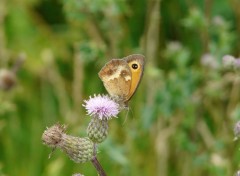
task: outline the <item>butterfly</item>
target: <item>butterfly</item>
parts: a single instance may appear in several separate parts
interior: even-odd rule
[[[128,56],[121,59],[113,59],[106,63],[104,67],[100,70],[98,74],[103,83],[105,88],[111,97],[122,106],[124,107],[128,107],[128,103],[136,91],[143,75],[144,67],[144,63],[145,57],[142,55],[138,54],[134,54]]]

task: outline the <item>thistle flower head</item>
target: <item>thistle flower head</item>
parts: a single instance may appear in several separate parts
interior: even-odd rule
[[[92,159],[94,151],[94,145],[92,141],[89,138],[85,137],[86,138],[76,137],[72,136],[65,133],[66,127],[63,125],[58,124],[46,129],[43,134],[42,136],[42,140],[44,144],[55,149],[55,148],[59,148],[68,155],[70,159],[77,163],[83,163],[88,161]]]
[[[97,117],[101,120],[108,120],[112,118],[112,117],[116,117],[120,110],[119,109],[119,105],[108,96],[104,95],[94,95],[94,97],[92,97],[90,96],[89,100],[85,100],[83,105],[86,109],[87,110],[87,114],[91,116]]]
[[[225,55],[224,57],[223,55],[222,62],[224,67],[227,68],[232,67],[234,65],[235,59],[233,56],[229,55]]]
[[[218,62],[217,62],[215,57],[212,55],[208,53],[206,54],[204,54],[201,58],[201,64],[204,66],[209,67],[207,68],[217,69],[219,66]]]
[[[46,129],[43,134],[42,136],[42,140],[44,144],[50,147],[55,148],[53,147],[58,147],[58,146],[62,141],[62,137],[65,133],[66,127],[63,125],[57,124],[51,127]]]
[[[237,70],[238,69],[240,68],[240,58],[236,58],[234,62],[234,66]]]

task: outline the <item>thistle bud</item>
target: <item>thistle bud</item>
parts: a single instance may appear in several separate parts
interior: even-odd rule
[[[65,126],[64,126],[57,124],[45,130],[42,136],[43,143],[48,146],[54,148],[59,148],[68,155],[70,159],[77,163],[81,163],[89,161],[93,158],[94,148],[93,142],[88,138],[83,138],[71,136],[66,134],[65,131],[66,130]]]
[[[71,176],[85,176],[79,173],[76,173]]]
[[[105,120],[100,120],[99,118],[95,117],[93,117],[90,122],[87,129],[87,133],[89,138],[95,143],[99,143],[103,142],[106,138],[108,134],[108,122],[105,118]]]

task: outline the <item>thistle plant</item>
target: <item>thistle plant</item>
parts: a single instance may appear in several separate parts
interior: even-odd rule
[[[112,119],[114,117],[118,117],[116,116],[119,112],[119,105],[108,97],[109,96],[94,95],[94,97],[84,101],[86,103],[82,105],[86,108],[88,114],[92,117],[91,121],[88,126],[87,131],[88,136],[92,141],[96,143],[100,143],[104,141],[106,139],[108,132],[108,120]]]
[[[113,118],[117,118],[117,116],[120,111],[119,105],[113,100],[109,96],[103,95],[93,95],[95,96],[89,98],[89,99],[84,101],[83,107],[85,107],[88,115],[92,118],[89,124],[87,129],[87,133],[88,137],[76,137],[66,134],[66,127],[63,125],[57,124],[45,130],[42,136],[42,140],[44,144],[54,149],[58,148],[64,152],[68,155],[70,159],[77,163],[82,163],[86,162],[91,161],[100,176],[105,176],[106,174],[102,167],[97,159],[97,145],[105,140],[108,134],[108,120]]]
[[[234,56],[230,55],[225,55],[224,57],[223,55],[222,62],[223,68],[231,72],[233,72],[232,80],[233,84],[232,92],[234,92],[234,90],[236,90],[235,92],[238,92],[239,86],[239,81],[240,63],[240,58],[235,58]],[[239,140],[240,134],[240,121],[238,120],[239,121],[235,122],[233,129],[234,137],[233,141],[235,141]],[[240,176],[240,171],[239,170],[233,175],[237,176]],[[234,98],[231,99],[234,99],[236,95],[237,94],[232,94]],[[238,118],[238,114],[236,117]],[[234,117],[234,115],[231,116]],[[232,114],[234,114],[233,112]],[[236,108],[237,110],[237,107]]]
[[[236,58],[230,55],[225,55],[224,57],[223,55],[222,62],[224,68],[232,70],[239,71],[240,67],[240,58]]]
[[[64,125],[57,124],[47,129],[43,132],[42,138],[43,142],[54,149],[59,148],[63,151],[68,155],[70,159],[77,163],[83,163],[92,159],[93,155],[93,142],[88,138],[84,138],[74,137],[66,134],[65,132],[66,128]]]

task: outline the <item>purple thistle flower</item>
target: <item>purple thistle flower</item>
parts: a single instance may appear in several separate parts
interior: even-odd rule
[[[215,69],[219,67],[218,62],[217,62],[215,57],[212,55],[208,53],[206,54],[204,54],[201,58],[201,63],[202,65],[210,68]]]
[[[234,66],[237,70],[238,69],[240,68],[240,58],[236,58],[234,61]]]
[[[233,56],[229,55],[225,55],[224,57],[223,55],[222,62],[224,67],[230,67],[234,65],[235,59]]]
[[[94,97],[92,97],[90,96],[89,100],[84,100],[85,104],[82,105],[86,108],[87,112],[87,114],[91,116],[97,117],[101,120],[108,120],[112,118],[112,117],[116,117],[119,112],[119,105],[108,96],[104,95],[94,95]]]

